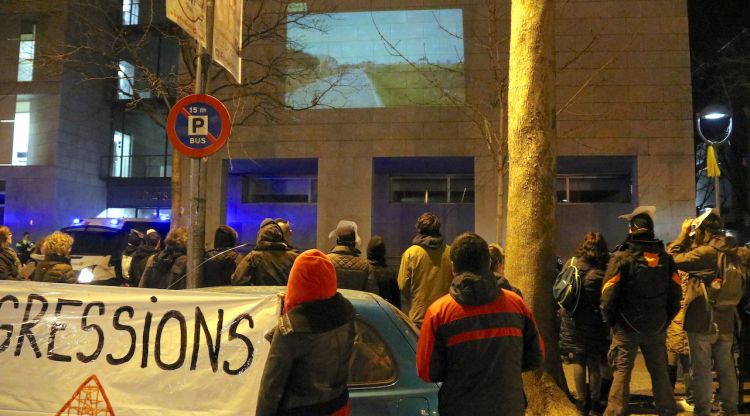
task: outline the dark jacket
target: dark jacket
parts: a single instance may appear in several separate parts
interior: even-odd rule
[[[148,258],[139,286],[140,287],[162,289],[184,289],[186,285],[187,261],[186,251],[184,247],[168,246],[163,250],[155,254]]]
[[[723,235],[716,235],[706,244],[692,248],[688,247],[689,241],[677,241],[670,245],[670,252],[672,253],[675,264],[679,270],[686,272],[692,278],[698,279],[704,283],[706,287],[710,286],[713,279],[718,278],[718,258],[719,252],[728,252],[732,249]],[[725,310],[713,309],[713,320],[717,325],[721,333],[733,333],[734,331],[736,313],[734,309],[730,310]]]
[[[0,249],[0,280],[18,280],[21,266],[21,262],[13,249],[9,248]]]
[[[38,264],[35,270],[33,281],[56,283],[77,283],[77,278],[75,272],[74,272],[70,263],[70,258],[60,256],[53,254],[46,254],[43,261]]]
[[[281,317],[279,324],[273,333],[270,350],[263,373],[255,416],[298,415],[314,416],[331,414],[346,404],[348,397],[347,384],[349,362],[353,351],[355,334],[353,305],[338,293],[330,299],[305,303],[295,307]]]
[[[27,241],[21,240],[15,244],[18,257],[21,263],[24,264],[29,260],[32,253],[35,247],[35,243],[31,241]]]
[[[628,330],[649,334],[653,334],[663,331],[679,311],[681,295],[681,281],[672,258],[665,252],[663,244],[660,240],[629,237],[616,251],[611,257],[604,279],[601,300],[601,309],[606,322],[611,326],[617,325]]]
[[[203,278],[202,287],[231,285],[231,278],[242,259],[241,254],[228,247],[226,248],[216,248],[206,251],[205,256],[206,261],[203,266]]]
[[[140,282],[148,260],[153,255],[160,251],[154,247],[150,247],[142,243],[131,256],[130,265],[128,274],[131,282],[131,286],[135,287],[140,286]]]
[[[459,415],[523,415],[525,406],[525,399],[521,372],[537,368],[543,363],[544,351],[543,343],[531,312],[521,298],[512,292],[498,289],[493,275],[479,276],[468,272],[454,277],[450,289],[450,294],[442,297],[433,303],[426,312],[419,337],[417,352],[417,373],[424,381],[443,382],[439,395],[439,413],[444,416]]]
[[[231,285],[274,286],[286,286],[292,266],[298,254],[285,243],[282,230],[276,223],[270,223],[259,230],[256,247],[241,260],[231,278]]]
[[[600,354],[607,347],[606,343],[607,329],[602,317],[600,307],[602,283],[605,272],[604,268],[593,268],[582,258],[576,257],[576,264],[583,279],[583,286],[578,306],[572,316],[565,309],[561,309],[561,326],[559,344],[561,354],[571,353],[585,355]]]
[[[499,288],[511,291],[519,296],[523,298],[522,291],[516,287],[513,286],[507,278],[497,273],[493,273],[496,280],[497,285]]]
[[[398,270],[394,267],[389,266],[380,262],[370,260],[369,263],[378,286],[379,295],[397,308],[401,309],[401,297],[397,282],[397,278]]]
[[[328,255],[336,270],[338,286],[341,289],[350,289],[364,291],[379,294],[378,286],[373,272],[368,261],[361,256],[361,252],[357,248],[343,245],[336,245]]]

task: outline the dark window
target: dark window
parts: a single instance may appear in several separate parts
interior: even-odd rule
[[[317,179],[311,176],[289,177],[261,177],[249,176],[245,178],[243,197],[243,203],[300,203],[304,204],[317,202]]]
[[[387,345],[380,335],[368,324],[358,319],[355,322],[356,333],[353,352],[349,368],[349,377],[348,386],[353,387],[379,385],[392,384],[396,379],[397,374],[395,361]]]
[[[433,176],[399,176],[391,177],[390,186],[390,201],[396,203],[474,203],[474,180],[472,176],[462,175],[435,175]]]
[[[630,175],[626,174],[596,175],[585,175],[563,174],[558,176],[556,184],[557,200],[560,203],[630,203],[632,199],[632,186]]]

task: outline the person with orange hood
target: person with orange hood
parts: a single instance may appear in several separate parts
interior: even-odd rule
[[[355,332],[354,321],[354,307],[337,290],[336,272],[332,263],[325,254],[313,248],[298,256],[291,270],[279,325],[272,331],[270,352],[263,373],[256,412],[256,416],[300,415],[317,416],[349,416],[351,412],[347,387],[349,361],[353,352]]]

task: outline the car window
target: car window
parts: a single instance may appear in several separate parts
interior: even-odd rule
[[[71,255],[114,255],[120,251],[120,246],[123,240],[121,235],[113,232],[73,231],[68,233],[75,239],[71,251]]]
[[[395,381],[397,372],[394,358],[386,343],[373,327],[359,319],[355,319],[355,326],[356,331],[353,355],[350,362],[349,377],[348,383],[350,387],[357,387],[390,384]]]

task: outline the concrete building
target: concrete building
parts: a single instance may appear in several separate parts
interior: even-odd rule
[[[259,222],[266,217],[291,219],[295,247],[329,249],[333,243],[327,236],[341,218],[357,221],[364,244],[374,233],[385,237],[390,257],[397,257],[410,243],[416,218],[424,210],[439,214],[447,240],[470,229],[496,242],[498,171],[473,111],[478,108],[494,126],[502,126],[495,73],[507,73],[510,1],[497,1],[495,18],[489,2],[472,0],[354,0],[345,2],[325,1],[289,4],[288,13],[310,13],[326,29],[312,32],[292,22],[284,28],[287,48],[295,49],[292,69],[313,69],[304,74],[289,70],[287,77],[257,88],[261,92],[292,108],[314,104],[317,109],[276,111],[272,120],[256,117],[234,127],[227,147],[208,159],[207,235],[223,222],[238,228],[242,241],[254,241]],[[601,230],[613,246],[625,235],[625,225],[615,217],[639,205],[657,205],[657,235],[668,239],[676,233],[682,219],[695,214],[695,194],[689,47],[686,0],[572,0],[559,3],[556,17],[558,130],[558,230],[560,255],[567,256],[585,231]],[[60,227],[74,217],[95,215],[106,209],[132,216],[157,215],[168,206],[169,150],[160,127],[147,118],[123,111],[117,104],[116,79],[88,85],[61,68],[48,79],[18,82],[17,65],[24,15],[3,27],[3,56],[14,62],[1,68],[0,96],[0,119],[12,120],[20,96],[38,95],[46,113],[32,111],[27,166],[0,166],[0,179],[6,182],[5,222],[12,227],[44,231]],[[61,39],[70,15],[62,8],[37,24],[40,48],[44,37]],[[13,123],[0,124],[0,158],[11,164]],[[119,153],[115,141],[119,131],[121,143],[126,134],[146,147],[141,152]],[[244,107],[227,95],[225,101],[237,121],[243,116]],[[249,57],[264,57],[267,51],[255,45],[244,53]],[[127,157],[131,173],[118,176]],[[177,52],[157,54],[174,63]],[[250,76],[259,67],[248,61],[245,69]],[[141,175],[134,166],[142,162],[146,165]],[[2,4],[0,16],[13,8]],[[500,39],[489,49],[487,39]]]

